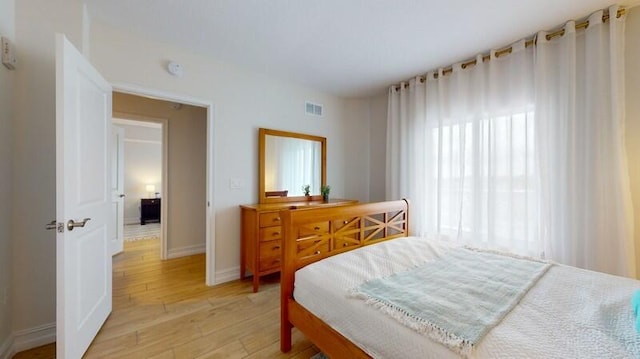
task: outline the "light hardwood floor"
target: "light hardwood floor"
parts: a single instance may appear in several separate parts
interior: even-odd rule
[[[205,286],[205,255],[198,255],[163,261],[159,260],[159,240],[141,240],[132,242],[125,242],[125,252],[114,257],[113,268],[113,311],[86,353],[85,358],[256,358],[284,358],[307,359],[319,351],[301,334],[294,329],[294,344],[291,353],[284,354],[279,351],[279,285],[277,277],[264,277],[258,293],[252,293],[251,280],[235,281],[212,287]],[[16,354],[15,358],[55,358],[55,344]]]

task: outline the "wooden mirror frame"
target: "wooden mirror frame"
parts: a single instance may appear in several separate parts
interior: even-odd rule
[[[305,196],[279,197],[267,197],[265,191],[265,172],[266,170],[265,155],[266,135],[295,138],[321,142],[321,186],[326,185],[326,138],[324,137],[310,135],[284,131],[261,128],[259,130],[259,203],[281,203],[305,201],[309,199]],[[312,201],[322,200],[322,196],[320,194],[310,196]]]

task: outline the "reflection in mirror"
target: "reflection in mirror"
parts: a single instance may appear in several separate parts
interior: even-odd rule
[[[321,201],[320,187],[326,183],[326,138],[307,134],[260,128],[259,133],[259,164],[258,168],[259,176],[259,197],[260,203],[277,203],[303,201]],[[310,196],[305,197],[303,187],[308,184],[310,188]]]
[[[288,196],[304,196],[303,185],[310,185],[312,195],[320,194],[322,163],[322,147],[319,141],[289,137],[265,135],[265,191],[269,192],[282,191],[288,191]]]

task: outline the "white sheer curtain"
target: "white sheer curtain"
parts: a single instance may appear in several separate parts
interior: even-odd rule
[[[504,249],[539,256],[541,248],[537,233],[538,221],[537,183],[535,174],[533,50],[525,48],[524,40],[514,44],[510,55],[497,58],[494,51],[487,63],[479,55],[476,66],[464,69],[461,64],[454,65],[452,74],[443,76],[441,72],[436,80],[430,72],[425,83],[416,78],[398,90],[392,88],[389,95],[388,148],[388,166],[387,193],[389,198],[407,197],[412,200],[412,233],[468,242],[478,246]]]
[[[542,204],[542,236],[545,252],[548,257],[565,264],[621,275],[635,275],[632,214],[624,142],[624,17],[616,18],[617,7],[609,8],[610,21],[602,23],[602,10],[590,16],[588,28],[584,31],[576,31],[574,22],[567,23],[562,38],[547,40],[544,31],[538,35],[536,54],[536,129],[540,169]]]
[[[573,22],[568,23],[564,37],[547,40],[544,33],[539,34],[537,47],[525,48],[523,41],[514,44],[512,53],[498,58],[492,52],[491,60],[463,69],[460,64],[453,66],[453,73],[436,79],[430,72],[425,83],[419,77],[389,91],[387,138],[387,199],[406,198],[412,199],[412,233],[468,242],[476,246],[504,249],[525,254],[545,257],[563,263],[623,275],[633,274],[633,259],[631,209],[623,137],[623,17],[602,24],[602,11],[591,16],[588,30],[576,32]],[[611,7],[610,13],[615,14],[618,7]]]

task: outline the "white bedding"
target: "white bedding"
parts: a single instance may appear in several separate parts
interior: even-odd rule
[[[630,300],[633,291],[640,288],[639,281],[555,264],[529,291],[519,304],[505,317],[501,323],[487,334],[477,347],[472,357],[477,358],[636,358],[640,350],[640,335],[636,333],[633,326],[634,321]],[[296,272],[294,294],[295,300],[375,358],[459,358],[454,352],[422,335],[405,327],[359,299],[347,298],[348,290],[372,278],[385,277],[437,257],[446,252],[450,247],[434,241],[413,237],[408,237],[385,242],[334,256],[308,266]]]

